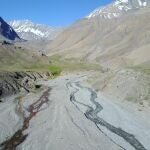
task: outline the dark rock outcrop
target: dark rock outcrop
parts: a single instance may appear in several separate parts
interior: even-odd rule
[[[0,17],[0,34],[5,37],[5,38],[13,41],[17,40],[21,40],[17,33],[16,33],[12,27],[3,20],[4,19]]]
[[[35,82],[40,79],[46,79],[53,74],[49,73],[51,72],[46,73],[34,72],[0,72],[0,98],[12,95],[17,93],[21,91],[21,89],[26,90],[24,91],[30,92],[31,89],[35,88]]]

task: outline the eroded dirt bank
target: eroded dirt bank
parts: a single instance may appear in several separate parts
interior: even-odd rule
[[[38,72],[0,72],[0,98],[7,96],[9,96],[17,93],[22,89],[28,92],[31,91],[29,90],[35,88],[35,81],[37,81],[39,79],[45,78],[45,79],[49,76],[51,76],[51,73],[49,72],[44,73]]]

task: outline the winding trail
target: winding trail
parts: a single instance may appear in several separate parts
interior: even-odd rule
[[[87,107],[87,111],[85,113],[86,118],[90,120],[95,123],[98,128],[101,129],[97,126],[100,125],[106,127],[108,130],[121,137],[131,145],[137,150],[146,150],[146,149],[135,137],[135,136],[127,132],[120,128],[118,128],[110,124],[101,118],[97,115],[99,112],[103,110],[103,107],[97,102],[95,100],[97,97],[97,93],[90,88],[87,88],[80,85],[78,81],[77,83],[76,81],[75,86],[79,88],[75,88],[74,86],[75,91],[71,93],[70,97],[70,101],[74,103],[74,104],[77,103],[79,104]],[[83,89],[83,88],[87,89],[91,94],[90,101],[96,106],[95,110],[93,107],[86,104],[80,102],[76,100],[76,96],[75,95],[81,90],[79,89]],[[69,82],[68,84],[67,82],[67,87],[71,86],[73,89],[73,83]],[[125,148],[121,147],[123,146],[118,145],[122,148],[125,149]]]

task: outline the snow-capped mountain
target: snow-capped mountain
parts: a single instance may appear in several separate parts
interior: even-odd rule
[[[13,27],[20,37],[26,40],[35,40],[48,39],[50,40],[56,37],[63,29],[64,28],[58,27],[53,27],[41,24],[37,24],[32,22],[33,21],[27,20],[13,20],[15,21],[10,21],[9,24]]]
[[[0,17],[0,31],[1,39],[6,39],[14,41],[19,40],[20,40],[20,37],[18,35],[11,26],[7,24],[7,21],[6,23],[2,17]]]
[[[115,18],[121,16],[123,14],[124,14],[129,11],[136,10],[140,8],[145,7],[149,5],[150,5],[150,0],[115,0],[115,1],[108,5],[103,7],[98,8],[92,12],[87,16],[85,17],[89,19],[92,18],[97,17],[101,17],[107,19]]]

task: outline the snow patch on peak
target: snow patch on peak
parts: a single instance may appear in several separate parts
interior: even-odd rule
[[[100,7],[95,10],[89,14],[89,15],[85,17],[89,19],[91,18],[98,17],[99,17],[107,19],[115,18],[118,17],[127,12],[130,10],[135,9],[137,9],[141,7],[145,7],[150,4],[150,0],[115,0],[114,2],[104,7]]]
[[[58,35],[63,29],[64,28],[57,27],[53,27],[45,25],[34,23],[32,21],[28,20],[13,20],[15,21],[11,21],[10,24],[21,37],[27,40],[31,40],[48,39],[52,39]]]

